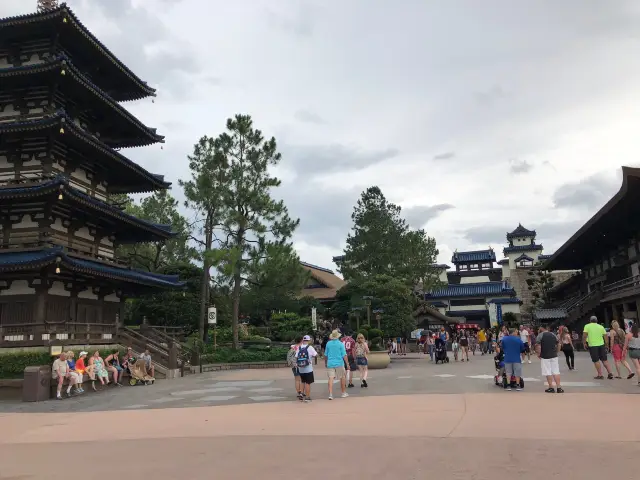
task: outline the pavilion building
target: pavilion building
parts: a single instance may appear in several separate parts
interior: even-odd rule
[[[170,226],[150,223],[127,214],[113,199],[114,194],[133,194],[169,188],[162,176],[148,172],[121,153],[122,148],[145,146],[164,141],[163,137],[129,113],[120,103],[155,95],[155,90],[141,80],[88,30],[65,4],[32,14],[0,19],[0,208],[2,235],[0,254],[0,346],[43,346],[54,340],[82,343],[110,343],[123,316],[125,299],[167,288],[176,288],[182,285],[177,277],[135,270],[115,252],[119,245],[168,240],[173,235]]]

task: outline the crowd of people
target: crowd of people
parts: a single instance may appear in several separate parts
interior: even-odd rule
[[[103,359],[98,349],[87,359],[88,352],[81,351],[76,360],[74,351],[62,352],[52,364],[52,379],[57,382],[56,399],[63,399],[62,390],[66,379],[67,387],[65,393],[67,397],[84,393],[84,374],[88,376],[93,390],[97,391],[96,381],[101,387],[105,387],[112,383],[117,386],[122,386],[122,380],[125,375],[131,375],[131,366],[137,360],[142,360],[146,366],[147,371],[152,378],[155,374],[149,349],[137,357],[130,346],[121,361],[119,350],[114,349]],[[112,379],[108,378],[110,372]]]

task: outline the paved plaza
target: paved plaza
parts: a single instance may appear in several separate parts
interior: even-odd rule
[[[588,356],[579,353],[576,372],[563,372],[567,394],[545,394],[537,359],[525,366],[525,392],[506,392],[492,385],[493,358],[476,356],[470,364],[453,363],[435,366],[423,358],[394,359],[389,369],[371,372],[369,389],[352,388],[350,398],[327,401],[324,369],[318,367],[313,403],[304,405],[293,398],[293,382],[288,369],[229,371],[192,376],[147,387],[124,387],[72,399],[31,404],[0,401],[0,479],[48,478],[62,467],[59,463],[61,452],[69,452],[73,471],[97,479],[119,476],[151,476],[154,480],[214,478],[229,479],[255,478],[278,479],[305,471],[305,479],[348,478],[412,479],[442,474],[442,478],[502,479],[563,477],[600,478],[605,475],[626,478],[636,477],[640,440],[637,418],[640,388],[635,380],[596,381]]]

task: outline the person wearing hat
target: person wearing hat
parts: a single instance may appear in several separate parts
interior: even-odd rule
[[[296,353],[296,361],[300,377],[300,381],[302,385],[302,396],[298,396],[300,400],[306,402],[311,402],[310,391],[311,384],[314,383],[313,364],[313,358],[317,356],[317,353],[313,346],[310,345],[311,339],[310,335],[305,335]]]
[[[333,379],[337,377],[340,381],[342,399],[348,397],[346,390],[346,370],[350,369],[345,345],[340,340],[341,335],[338,330],[334,330],[331,334],[325,350],[325,365],[327,369],[329,396],[329,400],[333,400]]]

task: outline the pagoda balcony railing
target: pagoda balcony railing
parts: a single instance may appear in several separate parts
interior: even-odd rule
[[[11,324],[0,324],[0,344],[2,348],[58,345],[62,344],[66,346],[79,345],[94,345],[109,344],[115,341],[117,332],[116,324],[112,323],[108,324],[88,323],[63,322],[59,323],[33,323]]]
[[[5,243],[0,243],[0,251],[15,250],[35,250],[41,248],[62,247],[67,254],[87,260],[95,261],[109,265],[128,268],[131,266],[130,260],[108,255],[101,253],[94,243],[90,241],[74,238],[69,242],[68,236],[62,232],[59,232],[53,229],[40,229],[36,227],[27,229],[15,230],[11,231],[9,241]]]
[[[604,299],[606,300],[612,297],[622,297],[626,294],[632,295],[640,292],[640,275],[636,275],[608,284],[603,287]]]

